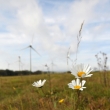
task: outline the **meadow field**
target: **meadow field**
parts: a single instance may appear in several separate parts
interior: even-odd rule
[[[76,90],[70,89],[67,84],[71,82],[74,78],[74,76],[69,73],[58,73],[54,74],[50,74],[51,80],[51,94],[50,92],[48,76],[48,74],[32,75],[20,76],[2,77],[1,75],[0,80],[0,110],[74,110],[75,108],[75,104],[77,97]],[[109,84],[105,87],[101,81],[100,77],[99,76],[100,72],[92,72],[93,74],[93,76],[89,78],[83,78],[87,81],[85,85],[87,88],[82,91],[81,90],[81,94],[79,98],[80,104],[78,101],[78,109],[76,110],[110,110],[110,86],[109,82],[106,84]],[[42,88],[37,88],[33,86],[32,87],[33,82],[40,80],[46,79],[47,80],[45,84]],[[108,75],[110,72],[107,72]],[[58,101],[63,100],[60,102]]]

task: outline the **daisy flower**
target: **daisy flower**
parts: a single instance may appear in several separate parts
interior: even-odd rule
[[[74,80],[70,81],[72,82],[68,84],[69,88],[75,89],[83,91],[84,88],[87,88],[85,87],[83,87],[86,82],[85,80],[82,80],[82,82],[80,82],[80,79],[76,79],[76,81]]]
[[[92,71],[91,66],[82,64],[80,64],[75,66],[74,66],[72,70],[71,69],[71,74],[72,74],[77,78],[91,77],[92,75],[93,74],[88,74]]]
[[[33,83],[32,86],[34,86],[40,88],[43,86],[46,81],[45,78],[43,81],[39,80],[39,81]]]

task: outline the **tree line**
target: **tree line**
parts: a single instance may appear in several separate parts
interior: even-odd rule
[[[27,71],[29,70],[20,71],[16,71],[5,69],[7,70],[0,70],[0,76],[12,76],[25,75],[31,75],[29,74],[33,75],[37,74],[36,75],[38,74],[47,73],[47,72],[40,71],[40,70],[33,72]]]

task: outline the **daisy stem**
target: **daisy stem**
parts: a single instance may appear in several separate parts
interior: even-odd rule
[[[50,95],[51,93],[51,80],[50,71],[49,74],[49,81],[50,91]]]
[[[43,88],[41,86],[42,93],[45,95]]]
[[[106,75],[106,71],[105,69],[103,73],[104,75],[104,85],[107,86],[107,80],[106,82],[107,78]]]
[[[49,67],[46,65],[48,73],[49,86],[50,92],[49,90],[51,96],[51,78],[49,70]]]
[[[49,86],[50,92],[49,90],[50,94],[50,98],[52,102],[51,95],[52,95],[51,88],[51,78],[49,70],[49,67],[47,68],[48,72],[48,76],[49,82]]]
[[[77,100],[75,106],[76,104],[75,109],[76,110],[78,109],[78,105],[80,105],[80,95],[81,91],[79,90],[75,91],[77,92]]]
[[[47,109],[52,110],[51,107],[51,105],[49,100],[48,98],[48,102],[47,100],[49,108]],[[41,88],[42,92],[45,96],[45,93],[42,87]],[[50,98],[50,100],[51,100],[51,99]]]
[[[49,70],[48,69],[49,77],[49,82],[50,92],[50,96],[51,94],[51,78]]]

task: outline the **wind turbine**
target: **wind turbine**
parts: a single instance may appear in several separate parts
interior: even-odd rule
[[[21,65],[23,65],[22,61],[21,60],[21,56],[18,56],[19,68],[19,72],[21,69]]]
[[[53,60],[51,63],[52,67],[52,71],[54,74],[53,70],[53,66],[55,66],[57,65],[53,63]]]
[[[23,68],[25,64],[23,62],[21,65],[21,71],[25,70],[23,69],[25,68]]]
[[[7,61],[8,65],[8,68],[7,68],[9,71],[9,66],[12,65],[8,62]]]
[[[18,60],[14,62],[13,63],[19,62],[18,63],[18,67],[20,72],[21,62],[21,58],[22,57],[18,56]]]
[[[19,65],[19,72],[20,70],[21,58],[22,57],[18,56],[19,60],[18,59]]]
[[[7,69],[9,70],[10,69],[10,65],[14,64],[12,63],[8,63],[10,62],[6,61],[7,63]]]
[[[30,45],[23,49],[22,50],[29,48],[30,48],[30,73],[32,69],[32,65],[31,56],[31,50],[33,50],[40,56],[41,56],[33,47],[31,43]],[[32,40],[33,42],[33,37]]]

